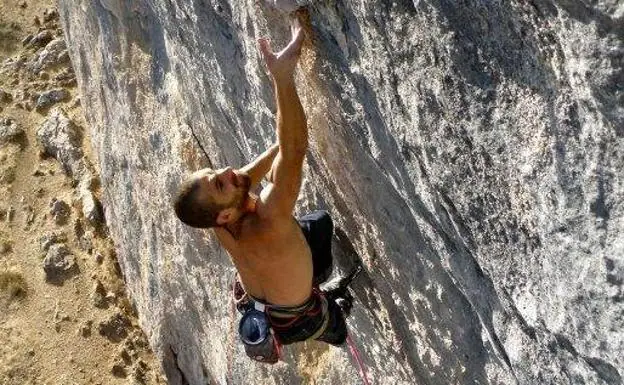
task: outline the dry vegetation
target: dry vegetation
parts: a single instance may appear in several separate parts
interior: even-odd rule
[[[11,300],[23,297],[26,295],[26,283],[24,278],[22,274],[14,269],[8,269],[0,272],[0,298],[8,295],[8,299]]]

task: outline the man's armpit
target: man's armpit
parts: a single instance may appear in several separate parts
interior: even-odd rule
[[[274,161],[271,168],[267,174],[266,173],[266,178],[269,183],[274,183],[275,163],[276,165],[275,161]]]

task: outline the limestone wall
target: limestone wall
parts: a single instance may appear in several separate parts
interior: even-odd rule
[[[318,1],[309,6],[313,36],[306,48],[297,81],[309,120],[311,143],[298,210],[328,208],[343,233],[335,245],[342,268],[348,264],[351,244],[367,270],[354,284],[357,300],[349,324],[374,384],[621,384],[624,373],[624,243],[622,239],[624,179],[624,5],[614,0],[477,1],[415,0]],[[269,368],[249,361],[232,337],[228,287],[234,272],[229,259],[210,234],[184,227],[175,217],[169,203],[185,173],[204,166],[241,166],[275,141],[273,93],[255,44],[257,37],[270,35],[276,48],[288,40],[287,24],[282,16],[249,0],[60,0],[60,11],[101,171],[105,209],[129,290],[154,350],[160,355],[171,384],[226,384],[229,349],[234,346],[232,384],[299,384],[351,384],[360,381],[347,350],[313,343],[287,348],[285,362]],[[209,153],[210,162],[204,159],[193,133]]]

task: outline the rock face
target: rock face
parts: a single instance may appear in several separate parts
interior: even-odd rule
[[[367,271],[353,283],[356,299],[349,324],[373,384],[621,384],[624,373],[624,211],[624,26],[624,5],[615,1],[374,1],[357,2],[314,2],[309,6],[313,38],[305,48],[297,81],[309,121],[311,143],[298,213],[315,208],[329,208],[340,231],[334,247],[339,268],[346,268],[355,250]],[[248,1],[116,0],[60,0],[60,13],[100,165],[106,216],[118,248],[122,270],[142,324],[172,384],[225,384],[232,365],[232,383],[356,383],[358,375],[347,350],[312,344],[287,347],[283,363],[267,368],[248,361],[231,330],[229,291],[233,267],[213,237],[179,224],[169,204],[185,174],[203,166],[241,166],[275,141],[273,93],[256,48],[255,38],[269,36],[277,48],[288,39],[288,24],[283,15]],[[211,159],[205,160],[193,136],[197,137]],[[234,343],[234,359],[226,358]]]

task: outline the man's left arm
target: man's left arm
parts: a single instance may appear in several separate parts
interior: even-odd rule
[[[260,183],[263,177],[268,173],[271,168],[274,159],[279,151],[279,146],[276,142],[264,152],[251,162],[245,166],[240,169],[249,175],[251,181],[250,188],[251,191],[255,190]]]

